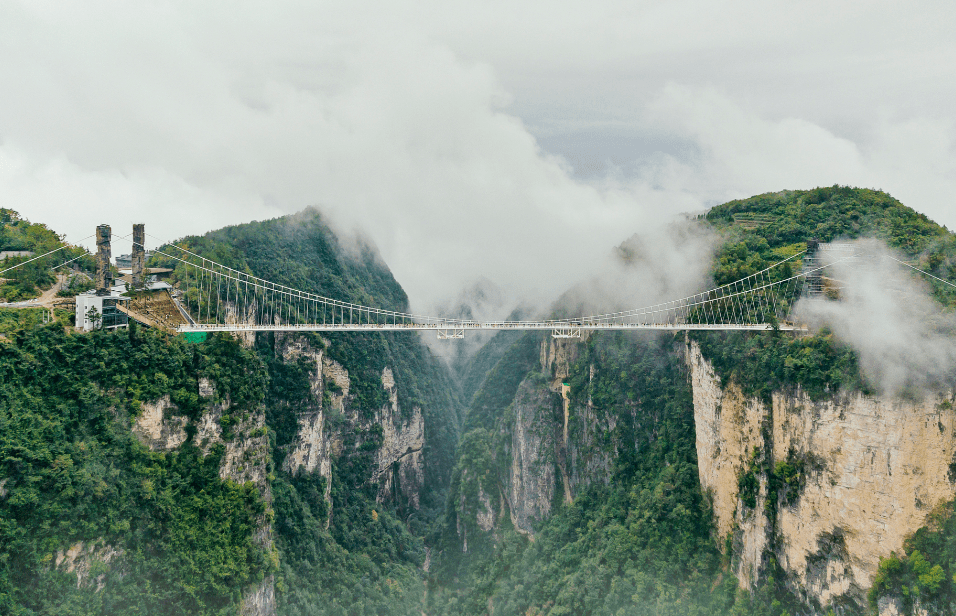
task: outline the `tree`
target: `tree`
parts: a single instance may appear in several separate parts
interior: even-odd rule
[[[93,329],[97,329],[101,326],[102,317],[100,313],[95,306],[90,306],[85,315],[87,320],[91,323]]]

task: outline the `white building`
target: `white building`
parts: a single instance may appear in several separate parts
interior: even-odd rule
[[[110,329],[128,326],[128,316],[116,307],[119,305],[127,308],[130,297],[121,295],[126,291],[126,286],[122,284],[113,287],[108,295],[97,295],[95,291],[88,291],[76,296],[76,307],[75,318],[76,328],[88,331],[99,328]]]

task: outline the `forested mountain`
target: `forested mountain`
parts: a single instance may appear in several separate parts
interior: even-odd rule
[[[84,334],[70,328],[68,313],[45,325],[39,311],[4,309],[0,324],[0,613],[21,614],[616,614],[700,614],[951,613],[956,597],[956,516],[956,423],[953,383],[945,378],[895,393],[882,392],[851,344],[826,327],[803,337],[782,332],[665,334],[595,333],[561,341],[540,333],[501,332],[452,372],[412,333],[217,335],[198,343],[141,327]],[[711,276],[718,283],[730,282],[804,250],[808,242],[877,237],[938,279],[956,282],[956,238],[946,230],[878,191],[834,187],[763,195],[718,206],[692,224],[709,226],[721,237]],[[176,242],[194,253],[278,283],[355,303],[405,311],[408,299],[368,241],[337,237],[316,210],[294,216],[234,226]],[[956,296],[946,284],[929,279],[936,303],[952,311]],[[8,212],[12,230],[31,225]],[[160,254],[150,265],[177,267]]]
[[[796,414],[780,412],[787,395],[820,409],[846,398],[882,404],[861,368],[855,350],[826,329],[809,336],[720,332],[654,336],[599,332],[570,345],[527,333],[504,354],[470,403],[443,527],[431,537],[437,547],[429,607],[438,614],[733,614],[859,613],[893,604],[905,611],[920,605],[948,613],[954,594],[950,520],[955,475],[941,472],[943,500],[923,504],[909,491],[909,506],[918,509],[916,517],[887,523],[921,526],[935,505],[935,521],[890,553],[849,554],[839,524],[826,537],[804,530],[809,540],[821,542],[803,571],[779,558],[797,559],[786,548],[796,541],[782,523],[805,514],[799,500],[821,479],[836,483],[841,460],[829,460],[795,439],[780,444]],[[956,283],[956,237],[882,192],[836,187],[764,195],[715,207],[702,220],[722,235],[712,277],[719,285],[739,279],[806,249],[808,240],[828,241],[878,237],[936,277]],[[868,594],[848,571],[818,583],[810,575],[857,558],[868,561],[877,583]],[[950,427],[955,376],[937,392],[908,392],[930,397],[929,414],[941,413],[939,433]],[[930,279],[932,291],[943,305],[956,306],[951,287]],[[935,455],[953,456],[951,427]],[[874,422],[869,427],[895,434],[894,424]],[[721,430],[744,434],[743,444],[724,434]],[[916,439],[912,443],[919,451],[930,444]],[[710,459],[697,462],[703,450]]]
[[[0,613],[218,614],[229,613],[337,614],[341,613],[406,614],[423,598],[424,529],[443,504],[461,421],[458,387],[414,333],[304,336],[261,335],[253,341],[217,335],[200,344],[141,328],[84,335],[71,331],[65,312],[55,324],[40,327],[38,314],[7,311],[0,353],[3,399],[0,405]],[[193,252],[274,281],[351,301],[406,310],[407,297],[369,245],[358,242],[344,248],[314,210],[292,217],[234,227],[179,242]]]

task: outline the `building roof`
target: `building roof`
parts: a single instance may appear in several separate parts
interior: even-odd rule
[[[128,302],[129,297],[122,294],[126,293],[126,288],[125,284],[116,284],[111,289],[109,296],[97,296],[96,290],[91,290],[78,294],[77,297],[84,296],[118,298]]]

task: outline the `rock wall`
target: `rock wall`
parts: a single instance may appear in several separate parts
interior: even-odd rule
[[[532,531],[535,523],[549,515],[556,487],[555,476],[555,459],[560,425],[557,421],[554,405],[555,397],[547,387],[546,382],[527,378],[519,387],[513,403],[514,413],[514,427],[512,431],[511,460],[508,501],[510,505],[512,521],[516,528],[528,532]]]
[[[863,606],[881,557],[902,552],[904,538],[920,528],[935,505],[953,498],[955,486],[949,470],[956,451],[956,416],[951,409],[953,394],[931,396],[917,402],[844,393],[816,403],[800,390],[773,393],[771,405],[743,395],[733,384],[722,384],[693,341],[686,350],[694,397],[700,481],[713,502],[719,534],[735,534],[734,555],[742,585],[752,586],[759,576],[764,558],[770,550],[789,577],[792,589],[813,606],[822,607],[848,600]],[[749,464],[756,446],[771,466],[798,459],[803,465],[799,494],[767,495],[766,473],[761,477],[757,508],[749,509],[740,502],[737,477]],[[776,498],[776,519],[773,529],[763,507],[767,498]]]
[[[746,586],[752,586],[761,573],[768,541],[768,524],[765,516],[755,513],[763,510],[766,497],[766,481],[761,478],[756,505],[750,512],[738,500],[738,478],[746,469],[756,448],[763,449],[766,445],[762,433],[766,412],[760,401],[745,397],[734,384],[724,388],[711,366],[703,357],[697,344],[692,342],[687,358],[689,364],[693,395],[699,475],[702,488],[711,501],[716,519],[718,537],[723,538],[734,533],[735,574]]]
[[[344,431],[367,430],[373,426],[381,426],[382,443],[375,453],[375,467],[369,480],[378,483],[377,498],[379,502],[391,501],[415,509],[419,508],[426,461],[424,457],[425,431],[422,410],[416,407],[406,414],[399,406],[395,377],[391,368],[385,367],[381,376],[382,386],[388,396],[388,404],[371,412],[371,417],[352,405],[351,380],[347,369],[327,356],[324,349],[315,347],[297,336],[276,337],[284,361],[288,362],[306,358],[313,366],[310,377],[312,401],[297,418],[299,427],[293,446],[283,462],[283,469],[289,472],[317,472],[325,479],[326,499],[331,508],[331,463],[341,452]],[[330,425],[330,414],[338,418],[336,425]]]
[[[599,415],[589,399],[584,405],[572,405],[569,398],[570,388],[567,382],[571,367],[578,357],[585,336],[582,340],[545,337],[539,345],[539,368],[527,375],[519,385],[506,419],[507,426],[499,437],[505,439],[504,448],[510,462],[507,467],[498,469],[499,475],[494,497],[479,491],[484,500],[477,504],[460,501],[458,517],[476,517],[477,528],[492,533],[503,516],[509,516],[511,523],[519,532],[532,535],[539,522],[549,516],[556,498],[570,504],[578,490],[596,481],[609,481],[617,443],[599,446],[600,439],[615,430],[617,417],[612,413]],[[459,523],[459,539],[463,538],[463,526]],[[500,503],[500,511],[495,510],[493,501]]]
[[[97,563],[107,567],[115,560],[122,557],[123,551],[98,540],[91,542],[78,542],[63,550],[58,550],[55,557],[54,564],[57,569],[69,573],[75,574],[77,579],[77,588],[91,587],[95,584],[97,592],[104,588],[106,573],[95,574]]]
[[[379,485],[377,500],[381,502],[388,500],[399,501],[414,509],[420,509],[420,495],[424,482],[424,467],[423,452],[425,435],[423,415],[420,408],[414,406],[411,417],[404,418],[398,404],[397,389],[392,369],[385,367],[382,376],[382,384],[389,397],[389,404],[376,412],[374,422],[381,426],[383,431],[383,442],[376,455],[377,469],[375,479]]]
[[[546,337],[540,343],[539,368],[526,376],[518,386],[513,402],[507,411],[506,426],[500,434],[509,465],[498,469],[498,485],[493,487],[493,496],[479,488],[479,503],[467,503],[463,495],[458,508],[458,518],[475,518],[476,527],[492,534],[503,516],[509,516],[513,528],[531,536],[538,523],[549,516],[557,498],[570,504],[579,490],[596,481],[607,482],[610,478],[617,449],[621,444],[607,441],[607,435],[613,433],[617,425],[617,411],[599,414],[590,400],[575,406],[570,399],[569,373],[588,337],[586,332],[582,339],[562,339]],[[458,530],[459,538],[464,539],[464,525],[459,521]],[[461,478],[466,483],[467,469]]]
[[[187,440],[186,427],[188,419],[184,416],[174,414],[179,410],[171,401],[169,394],[155,401],[143,403],[141,411],[134,421],[133,431],[142,443],[154,451],[167,451],[177,448]]]
[[[331,477],[333,440],[326,427],[326,410],[322,407],[326,380],[330,378],[338,385],[340,393],[331,399],[341,413],[344,399],[348,394],[350,385],[347,373],[324,356],[324,349],[317,349],[296,337],[289,337],[277,341],[281,346],[281,353],[284,361],[289,363],[303,357],[314,367],[310,379],[310,388],[313,402],[297,418],[299,428],[292,448],[283,461],[283,470],[292,473],[302,472],[309,473],[317,472],[325,481],[325,499],[331,508]]]
[[[198,395],[207,402],[196,427],[195,442],[207,456],[213,445],[223,443],[224,451],[219,470],[220,478],[241,484],[253,482],[267,505],[254,533],[255,544],[268,552],[275,550],[271,522],[271,488],[268,480],[269,440],[265,426],[265,413],[262,407],[241,412],[241,419],[232,427],[230,438],[224,439],[221,421],[224,414],[232,410],[232,404],[228,397],[219,400],[214,382],[201,377],[198,382]],[[172,451],[186,442],[188,418],[177,414],[178,409],[167,395],[155,401],[144,404],[131,429],[141,442],[154,451]],[[244,591],[240,605],[240,615],[245,616],[271,616],[275,614],[274,576],[270,575]],[[65,552],[64,563],[77,562],[78,585],[82,582],[83,563],[92,558],[108,563],[112,556],[105,558],[97,552],[88,557],[84,555],[82,544],[78,544],[79,554],[70,560],[74,546]]]

